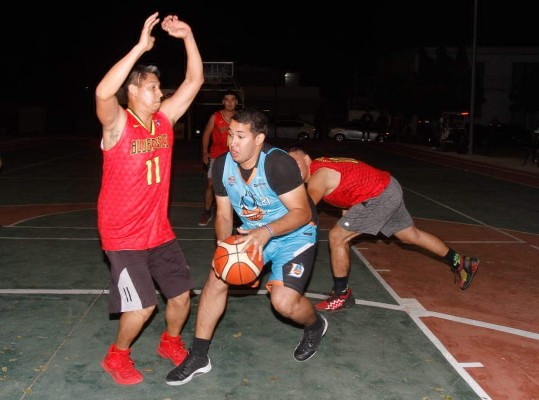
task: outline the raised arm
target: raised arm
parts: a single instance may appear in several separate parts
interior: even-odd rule
[[[140,57],[146,52],[152,49],[154,45],[155,39],[151,34],[153,28],[159,22],[158,13],[156,12],[146,19],[140,37],[139,42],[121,59],[110,69],[97,86],[95,94],[96,100],[96,112],[103,129],[103,143],[105,148],[108,149],[118,141],[125,125],[126,117],[125,113],[118,101],[116,95],[131,70]]]
[[[160,111],[164,112],[168,117],[173,126],[177,121],[186,111],[193,101],[204,81],[203,68],[202,60],[197,45],[190,27],[184,22],[180,20],[174,15],[170,15],[165,17],[162,23],[162,29],[166,31],[171,36],[179,39],[183,39],[187,57],[187,67],[185,77],[182,83],[173,95],[165,100],[160,107]]]

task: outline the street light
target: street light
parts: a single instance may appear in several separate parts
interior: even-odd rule
[[[476,65],[476,52],[477,30],[478,0],[474,0],[474,12],[473,19],[474,17],[473,28],[472,58],[471,95],[470,104],[469,135],[468,154],[473,154],[474,132],[474,125],[475,103],[475,87]]]

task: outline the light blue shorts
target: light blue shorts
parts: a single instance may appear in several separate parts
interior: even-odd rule
[[[264,249],[264,259],[266,268],[271,268],[271,272],[268,279],[266,286],[270,292],[273,285],[282,285],[293,289],[303,295],[307,283],[312,273],[316,251],[317,243],[317,227],[313,225],[309,225],[303,228],[301,232],[296,231],[287,235],[276,237],[270,240]],[[271,261],[271,265],[267,264]]]

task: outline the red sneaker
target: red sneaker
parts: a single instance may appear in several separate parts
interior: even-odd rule
[[[161,357],[166,358],[171,360],[175,366],[180,365],[187,355],[187,352],[181,339],[181,336],[174,337],[170,336],[167,332],[163,332],[161,336],[159,345],[157,349],[157,352]]]
[[[212,212],[210,211],[204,211],[202,214],[198,223],[198,226],[207,226],[212,219]]]
[[[355,304],[355,300],[353,296],[350,287],[345,292],[340,294],[336,294],[334,290],[330,293],[330,296],[323,301],[315,305],[316,310],[321,311],[335,311],[340,310],[344,308],[349,308]]]
[[[460,261],[458,267],[454,269],[455,277],[455,283],[459,284],[461,290],[466,290],[472,282],[473,279],[479,267],[479,259],[475,257],[461,256]]]
[[[110,346],[107,354],[101,364],[102,368],[108,373],[109,373],[115,382],[121,385],[132,385],[140,383],[143,381],[143,375],[134,367],[134,363],[130,356],[130,349],[126,350],[118,350],[114,344]]]

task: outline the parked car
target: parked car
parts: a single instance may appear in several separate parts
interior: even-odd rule
[[[380,130],[377,128],[370,128],[367,135],[366,130],[359,121],[347,121],[329,130],[328,137],[337,140],[335,141],[353,140],[357,140],[371,142],[376,142],[374,141],[382,142],[387,141],[389,137],[389,132],[384,130]]]
[[[268,137],[280,139],[282,138],[287,139],[303,140],[310,139],[314,139],[316,135],[316,129],[314,125],[299,119],[279,119],[268,126]]]

